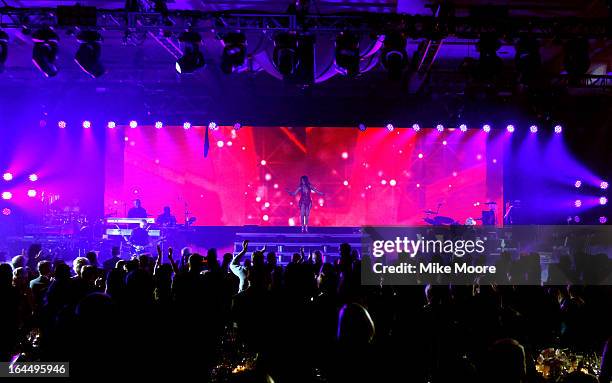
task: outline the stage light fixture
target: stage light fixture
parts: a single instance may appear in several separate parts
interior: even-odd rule
[[[531,125],[530,128],[530,132],[533,133],[537,133],[538,131],[538,127],[535,125]]]
[[[389,124],[386,125],[387,130],[391,132],[392,131],[394,130],[394,126],[393,125],[389,123]]]
[[[55,62],[56,62],[58,51],[58,44],[59,38],[56,32],[47,27],[35,31],[32,36],[32,40],[34,44],[32,54],[32,60],[35,66],[47,77],[55,77],[58,73],[58,68]]]
[[[599,223],[602,224],[606,224],[607,222],[607,217],[605,216],[600,216],[599,219]]]
[[[416,132],[420,131],[420,127],[419,124],[416,123],[412,125],[412,128],[414,132]]]
[[[574,201],[574,206],[577,207],[577,208],[582,206],[582,201],[579,199],[578,199]]]
[[[156,129],[162,129],[163,127],[163,123],[160,121],[156,121],[154,126],[155,126]]]
[[[31,174],[30,174],[28,178],[31,182],[35,182],[38,181],[39,178],[37,174],[33,173]]]
[[[574,185],[576,188],[580,188],[582,185],[582,181],[580,180],[576,180],[574,184]]]
[[[3,174],[3,179],[8,182],[9,180],[10,182],[13,178],[13,174],[9,172],[7,172]]]
[[[135,129],[138,125],[137,121],[133,120],[129,122],[129,124],[130,128]]]
[[[603,196],[599,198],[599,204],[602,205],[606,205],[608,201],[607,197]]]
[[[85,120],[84,122],[83,120],[82,127],[86,129],[92,128],[91,127],[91,122],[87,120]]]
[[[12,197],[13,196],[11,192],[5,191],[4,193],[3,191],[1,195],[2,199],[6,200],[10,200]]]
[[[58,127],[62,129],[66,128],[67,124],[66,122],[62,120],[63,121],[59,121],[58,123]]]
[[[359,74],[360,70],[359,39],[356,35],[350,32],[344,31],[336,35],[335,46],[335,62],[338,67],[344,70],[349,77],[353,77]]]
[[[293,33],[281,33],[276,35],[274,40],[273,61],[275,66],[283,76],[292,76],[295,72],[299,61],[298,52],[298,41],[297,36]]]
[[[581,38],[577,39],[572,39],[567,42],[564,48],[564,66],[566,71],[573,81],[577,78],[586,74],[591,65],[591,62],[589,52],[589,41],[585,38]]]
[[[6,61],[8,57],[8,35],[5,31],[1,30],[0,31],[0,72],[1,74],[4,70],[4,66]]]
[[[608,182],[604,181],[603,181],[600,183],[600,187],[602,190],[606,190],[607,189],[609,185],[608,186]]]
[[[576,216],[573,218],[575,223],[580,223],[581,221],[581,220],[580,216]]]
[[[405,36],[397,32],[391,32],[386,34],[381,52],[381,61],[383,65],[387,70],[391,79],[394,80],[399,80],[405,67],[407,66],[409,60],[406,50],[407,42]]]
[[[32,198],[36,197],[37,193],[36,190],[33,189],[29,189],[27,192],[27,196],[31,198]]]
[[[515,131],[515,127],[513,125],[509,124],[506,128],[507,132],[512,133]]]
[[[438,124],[436,127],[437,131],[439,132],[443,132],[444,130],[444,126],[442,124]]]
[[[465,132],[469,129],[468,128],[466,124],[461,124],[459,127],[459,128],[461,132]]]
[[[214,122],[210,122],[208,126],[210,130],[218,130],[218,125]]]
[[[491,79],[497,76],[501,72],[503,64],[501,59],[497,54],[497,52],[501,46],[497,33],[482,33],[477,44],[477,49],[480,53],[479,60],[479,70],[478,75],[486,79]]]
[[[240,123],[236,123],[233,125],[233,129],[236,131],[240,130],[242,126]]]
[[[520,84],[529,85],[534,83],[539,80],[541,65],[540,45],[537,39],[527,36],[521,36],[518,41],[515,47],[516,52],[515,57],[515,63],[518,74],[518,81]]]
[[[77,35],[77,40],[80,44],[75,55],[75,61],[84,72],[95,78],[101,77],[106,71],[104,66],[101,62],[101,47],[102,35],[97,31],[84,30]]]
[[[183,55],[176,61],[175,68],[178,74],[190,74],[203,67],[205,64],[204,56],[200,49],[202,41],[201,35],[198,32],[188,31],[182,33],[179,37],[179,41],[182,47]]]
[[[561,134],[563,129],[561,125],[556,125],[554,128],[554,132],[557,134]]]
[[[12,212],[10,208],[3,208],[2,210],[2,214],[5,216],[9,216]]]
[[[366,130],[367,128],[365,124],[361,123],[358,126],[359,131],[363,131],[362,132]]]
[[[110,121],[107,123],[107,127],[110,129],[114,129],[116,127],[116,123],[114,121]]]
[[[187,122],[185,122],[183,123],[183,127],[185,130],[189,130],[191,127],[191,123]]]
[[[487,124],[484,124],[482,128],[485,133],[489,133],[491,130],[491,126]]]
[[[221,69],[223,73],[230,74],[237,68],[244,64],[246,56],[246,36],[240,32],[230,32],[222,36],[223,51],[221,58]]]

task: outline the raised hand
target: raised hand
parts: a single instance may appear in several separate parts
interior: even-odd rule
[[[249,240],[244,240],[242,244],[243,250],[244,251],[246,251],[247,248],[249,243]]]
[[[168,258],[171,262],[173,259],[173,249],[174,248],[170,247],[168,249]]]

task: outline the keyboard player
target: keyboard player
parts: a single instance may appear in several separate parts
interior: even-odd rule
[[[134,206],[128,211],[128,218],[147,218],[147,213],[146,211],[142,206],[140,199],[135,199],[133,202]]]

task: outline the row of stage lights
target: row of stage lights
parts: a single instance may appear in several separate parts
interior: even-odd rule
[[[608,181],[600,181],[598,185],[592,185],[603,191],[607,192],[609,185]],[[608,204],[608,199],[606,196],[602,196],[598,198],[598,203],[600,206],[604,206]],[[568,217],[568,221],[572,221],[577,224],[580,224],[582,221],[581,216],[577,215],[573,217]],[[573,186],[577,189],[581,189],[586,184],[581,180],[576,180]],[[577,208],[581,208],[583,205],[583,200],[579,198],[574,201],[574,206]],[[598,218],[599,224],[605,224],[608,222],[608,218],[603,215]]]
[[[490,133],[493,127],[489,124],[485,124],[480,128],[486,133]],[[57,125],[61,130],[69,127],[65,120],[60,120]],[[93,126],[91,121],[86,120],[80,125],[85,129],[89,129]],[[563,133],[563,127],[560,125],[555,125],[553,128],[554,133],[559,134]],[[461,124],[456,128],[463,132],[467,132],[468,129],[473,129],[475,128],[470,128],[465,124]],[[119,125],[114,121],[108,121],[106,127],[110,129],[114,129]],[[136,120],[131,120],[128,124],[129,128],[136,129],[139,125]],[[509,133],[514,133],[516,129],[514,125],[508,124],[505,130]],[[530,133],[534,134],[539,131],[539,127],[536,125],[531,125],[529,128]],[[161,129],[165,126],[162,121],[156,121],[153,126],[157,129]],[[439,132],[443,132],[448,128],[441,124],[437,124],[435,129]],[[220,127],[214,122],[210,122],[207,127],[212,130],[216,130]],[[385,124],[385,128],[390,132],[395,130],[394,124]],[[416,123],[411,127],[414,132],[420,132],[421,126]],[[185,130],[191,129],[192,125],[190,122],[184,122],[182,125]],[[359,124],[357,128],[361,131],[365,131],[367,128],[365,124]],[[239,123],[235,123],[232,127],[236,130],[238,130],[243,126]]]
[[[6,172],[2,174],[2,179],[6,182],[10,182],[14,179],[14,175],[10,172]],[[3,191],[0,196],[3,200],[11,200],[13,197],[13,193],[9,191]],[[34,189],[28,189],[26,193],[28,197],[33,198],[37,196],[37,191]],[[33,173],[28,176],[28,180],[32,182],[36,182],[39,180],[39,176],[35,173]]]

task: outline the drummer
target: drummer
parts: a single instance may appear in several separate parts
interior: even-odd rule
[[[172,227],[176,226],[177,221],[175,216],[171,214],[170,207],[166,205],[163,209],[163,213],[157,217],[156,223],[161,226],[164,227]]]

